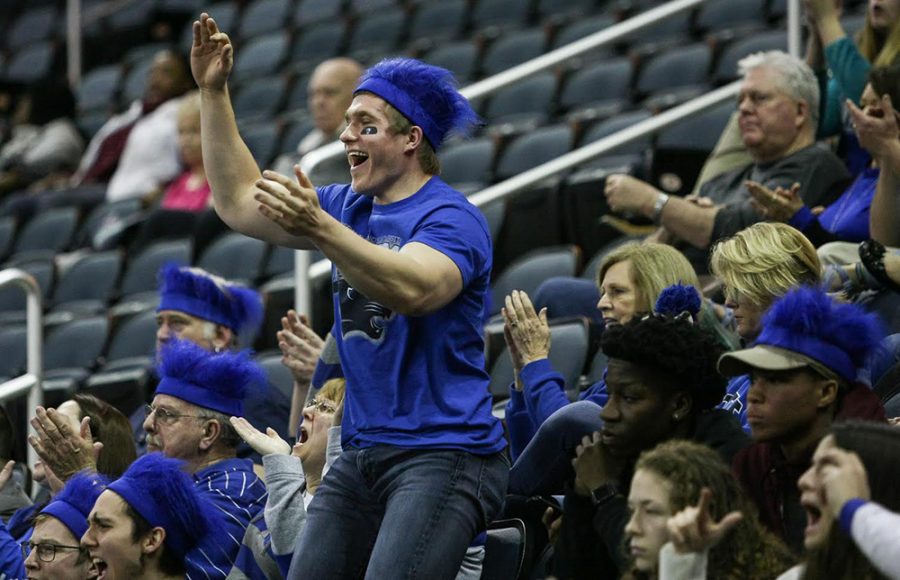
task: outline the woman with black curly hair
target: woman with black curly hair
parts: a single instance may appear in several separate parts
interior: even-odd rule
[[[689,316],[649,315],[622,325],[614,325],[605,330],[601,346],[609,358],[606,380],[609,397],[599,414],[604,423],[601,430],[588,437],[578,446],[573,464],[576,475],[574,489],[566,497],[562,527],[556,547],[555,575],[562,578],[601,577],[617,578],[629,568],[621,548],[621,542],[628,517],[627,497],[635,463],[640,453],[670,439],[688,439],[712,447],[727,463],[749,440],[732,413],[714,408],[724,394],[725,380],[716,372],[716,363],[723,350],[711,334],[692,323]]]

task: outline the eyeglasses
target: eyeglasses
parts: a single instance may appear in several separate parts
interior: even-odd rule
[[[21,547],[23,558],[27,558],[32,550],[36,549],[38,559],[43,562],[52,562],[55,558],[57,550],[83,550],[82,546],[67,546],[50,543],[36,543],[29,541],[22,544]]]
[[[161,408],[155,407],[149,404],[144,406],[147,419],[153,414],[156,421],[168,425],[174,424],[179,418],[203,418],[199,415],[187,414],[180,414]]]

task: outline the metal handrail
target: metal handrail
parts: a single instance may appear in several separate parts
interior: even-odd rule
[[[26,292],[26,320],[27,372],[20,376],[0,384],[0,403],[20,396],[24,393],[28,393],[27,408],[29,413],[43,404],[42,332],[43,318],[41,290],[35,278],[23,270],[13,268],[0,271],[0,289],[13,284],[21,288]],[[33,465],[39,459],[33,449],[28,446],[28,465]]]

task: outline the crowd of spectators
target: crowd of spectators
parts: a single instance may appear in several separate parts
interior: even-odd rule
[[[632,174],[612,173],[600,191],[611,212],[656,224],[647,237],[617,240],[601,249],[595,280],[557,278],[505,295],[498,318],[488,318],[494,254],[488,222],[464,195],[440,179],[439,153],[449,137],[472,132],[479,120],[449,71],[412,58],[386,59],[368,68],[345,56],[323,61],[312,73],[307,94],[312,127],[289,154],[260,169],[241,135],[228,88],[238,47],[206,12],[193,23],[190,61],[168,47],[155,54],[144,95],[86,139],[73,123],[74,101],[69,87],[45,82],[17,88],[0,149],[0,212],[24,223],[46,208],[73,205],[88,208],[138,199],[140,209],[107,224],[102,247],[137,253],[161,239],[192,234],[195,257],[217,237],[232,230],[280,247],[319,251],[332,261],[333,326],[321,337],[294,309],[284,313],[273,339],[292,384],[290,393],[274,384],[251,350],[271,306],[255,287],[185,264],[165,263],[157,273],[156,343],[145,406],[127,413],[92,394],[78,392],[57,406],[30,409],[27,442],[41,460],[32,466],[16,460],[14,405],[0,406],[0,578],[445,578],[476,579],[496,568],[497,528],[521,520],[521,557],[504,562],[503,578],[900,578],[899,418],[893,416],[899,390],[900,341],[870,300],[900,292],[900,114],[900,0],[868,0],[865,24],[857,40],[845,34],[835,0],[803,0],[809,35],[805,62],[780,51],[755,52],[739,62],[741,85],[735,111],[690,195],[678,197]],[[585,321],[596,340],[596,383],[573,385],[554,368],[552,330],[562,314]],[[485,335],[501,326],[512,379],[492,396]],[[340,163],[308,176],[299,166],[303,154],[337,139],[346,147]]]

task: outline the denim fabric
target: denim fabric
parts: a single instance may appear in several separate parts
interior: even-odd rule
[[[503,453],[481,456],[454,450],[411,450],[388,446],[345,450],[328,472],[309,507],[307,524],[298,540],[288,579],[366,578],[379,580],[393,578],[454,579],[458,573],[466,551],[473,539],[500,511],[507,487],[509,462]]]
[[[561,493],[565,483],[574,480],[574,472],[571,463],[576,448],[584,436],[601,429],[600,406],[590,401],[578,401],[565,406],[551,415],[539,428],[535,435],[515,462],[510,472],[509,481],[509,493],[527,496],[540,494],[545,495]]]

